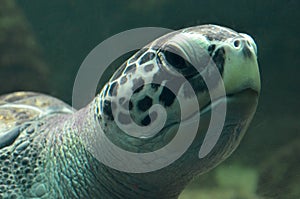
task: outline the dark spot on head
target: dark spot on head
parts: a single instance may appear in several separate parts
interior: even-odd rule
[[[152,87],[155,91],[159,89],[158,88],[160,87],[160,84],[152,83],[151,84],[151,89]]]
[[[133,104],[131,100],[129,102],[129,110],[132,110],[133,106]]]
[[[127,78],[128,77],[124,76],[120,79],[120,83],[121,85],[127,82]]]
[[[104,100],[103,105],[103,112],[107,117],[109,120],[114,120],[113,113],[112,115],[111,101],[107,100]]]
[[[130,116],[126,114],[122,113],[119,113],[118,117],[118,121],[122,124],[127,125],[125,124],[130,124],[131,123]]]
[[[217,45],[213,44],[209,46],[208,49],[209,55],[211,56],[216,47],[216,46]]]
[[[133,73],[135,72],[136,68],[136,64],[130,64],[132,65],[127,66],[125,70],[124,69],[124,74]]]
[[[134,90],[134,93],[138,93],[139,92],[143,89],[143,85]]]
[[[242,51],[243,55],[247,58],[251,58],[252,54],[252,53],[248,47],[246,46],[245,46]]]
[[[208,35],[206,35],[206,37],[209,41],[213,41],[214,39],[212,36]]]
[[[147,53],[143,55],[143,56],[140,60],[139,64],[141,65],[155,58],[155,53],[151,52],[147,52]]]
[[[143,99],[138,101],[137,106],[139,109],[139,110],[144,111],[148,110],[152,105],[152,98],[148,97],[150,96],[145,96]]]
[[[141,78],[137,78],[139,79],[133,79],[133,85],[132,89],[133,93],[137,93],[141,91],[143,89],[145,81],[144,83],[144,80]]]
[[[141,122],[141,123],[143,126],[147,126],[151,123],[151,119],[149,115],[147,115]]]
[[[144,65],[144,70],[145,72],[149,72],[153,70],[154,66],[153,64],[149,64],[145,66]]]
[[[118,86],[119,86],[117,81],[114,82],[110,85],[109,92],[108,92],[110,96],[116,96],[117,94]]]
[[[162,102],[163,105],[167,107],[173,104],[174,100],[175,100],[176,96],[170,89],[164,86],[161,93],[159,97],[159,101]]]
[[[213,56],[213,60],[219,70],[219,71],[221,74],[222,76],[223,74],[225,59],[225,51],[223,47],[222,47],[218,49]]]

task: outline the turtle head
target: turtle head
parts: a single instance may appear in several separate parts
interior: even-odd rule
[[[149,154],[156,151],[156,158],[162,161],[155,162],[159,165],[156,169],[150,169],[152,163],[156,161],[155,157],[148,161],[149,170],[142,168],[148,165],[138,165],[136,173],[150,172],[158,174],[171,173],[160,182],[168,184],[171,179],[187,183],[195,175],[206,171],[215,166],[231,154],[238,144],[255,112],[260,89],[260,79],[257,58],[257,48],[253,39],[248,35],[238,33],[230,29],[213,25],[204,25],[176,31],[159,38],[139,51],[124,63],[114,74],[98,96],[96,106],[99,111],[97,117],[105,134],[113,144],[129,152],[139,154]],[[219,123],[211,124],[216,117]],[[166,161],[169,157],[177,157],[173,160]],[[151,181],[152,177],[148,176],[147,180]],[[163,155],[165,151],[172,153]],[[217,112],[213,113],[214,108]]]

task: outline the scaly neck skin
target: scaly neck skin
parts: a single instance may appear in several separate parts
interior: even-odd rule
[[[57,133],[52,138],[52,143],[50,153],[53,161],[49,161],[47,165],[51,175],[54,179],[54,185],[65,198],[116,198],[141,198],[145,199],[149,198],[177,198],[180,193],[195,174],[195,168],[185,168],[182,158],[170,166],[160,170],[148,173],[138,174],[131,174],[118,171],[110,168],[101,163],[95,158],[91,154],[86,148],[87,148],[82,142],[83,139],[94,140],[94,133],[96,125],[95,112],[93,106],[90,105],[85,108],[77,112],[73,115],[68,115],[56,118],[57,124],[56,128],[53,132]]]

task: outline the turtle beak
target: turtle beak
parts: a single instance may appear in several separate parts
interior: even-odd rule
[[[256,46],[254,42],[247,38],[242,38],[238,37],[240,38],[235,39],[227,46],[225,48],[227,54],[226,57],[224,69],[223,80],[227,95],[238,93],[244,90],[250,89],[258,93],[260,93],[261,86],[260,77],[257,59],[256,52]]]

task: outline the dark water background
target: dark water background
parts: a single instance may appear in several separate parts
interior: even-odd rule
[[[300,119],[300,27],[300,1],[295,0],[279,1],[244,0],[233,1],[165,0],[156,1],[152,0],[132,0],[128,1],[92,0],[88,1],[80,0],[18,0],[17,3],[24,14],[41,48],[44,60],[47,64],[47,72],[41,81],[47,82],[47,85],[33,88],[29,86],[21,89],[33,90],[48,93],[70,103],[72,94],[72,87],[77,71],[83,60],[90,51],[103,40],[122,31],[138,27],[153,26],[175,29],[196,25],[211,23],[227,26],[240,32],[245,32],[253,36],[258,46],[258,54],[262,80],[262,91],[259,106],[254,121],[236,152],[221,165],[226,168],[236,168],[231,165],[237,165],[242,170],[237,172],[245,173],[249,169],[254,171],[259,177],[257,191],[273,198],[300,198],[299,192],[294,194],[300,185]],[[218,173],[216,169],[209,174],[197,178],[187,189],[192,191],[205,188],[220,187],[217,177]],[[10,90],[19,90],[16,86]],[[0,93],[4,92],[3,88]]]

